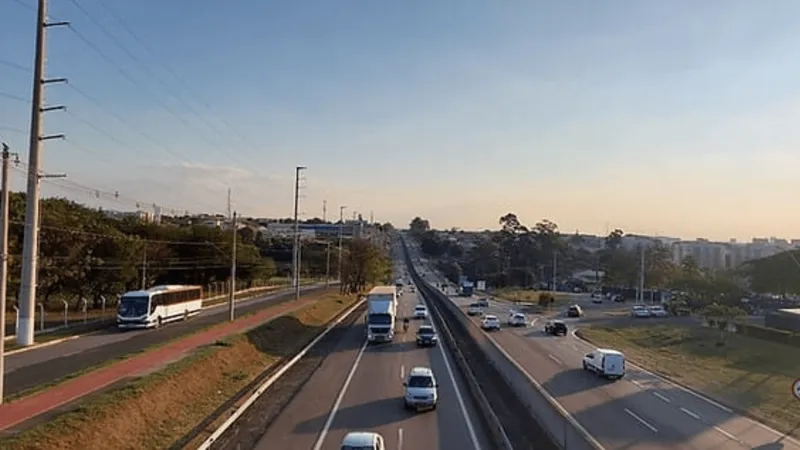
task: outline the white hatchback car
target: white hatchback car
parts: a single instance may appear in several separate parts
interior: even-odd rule
[[[427,367],[413,367],[410,371],[407,378],[403,384],[405,388],[404,403],[406,408],[413,408],[419,411],[425,409],[435,409],[438,402],[438,387],[436,379],[431,369]]]
[[[521,313],[514,312],[509,315],[508,320],[508,325],[514,327],[523,327],[527,326],[527,319],[525,315]]]
[[[385,450],[384,439],[379,433],[361,431],[359,432],[349,432],[344,438],[341,445],[340,450]]]
[[[413,315],[414,319],[424,319],[428,317],[428,311],[425,305],[417,305],[414,310]]]
[[[486,315],[483,320],[481,326],[484,330],[488,331],[495,330],[500,330],[501,327],[499,319],[493,315]]]

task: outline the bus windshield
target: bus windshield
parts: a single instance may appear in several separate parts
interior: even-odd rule
[[[140,317],[148,314],[149,296],[145,295],[134,295],[130,296],[123,296],[120,301],[119,311],[119,315],[123,317]]]

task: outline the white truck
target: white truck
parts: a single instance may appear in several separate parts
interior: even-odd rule
[[[393,286],[375,286],[367,295],[368,312],[367,313],[367,338],[369,343],[386,342],[392,341],[394,337],[397,317],[397,289]]]

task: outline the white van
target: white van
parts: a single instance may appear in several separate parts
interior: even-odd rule
[[[609,349],[598,349],[585,355],[583,359],[583,369],[593,372],[599,376],[614,380],[622,378],[625,374],[625,358],[624,354],[618,351]]]

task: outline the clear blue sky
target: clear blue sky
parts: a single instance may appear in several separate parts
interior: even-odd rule
[[[67,134],[68,141],[45,144],[44,170],[68,173],[70,182],[177,209],[224,211],[227,186],[233,187],[236,208],[250,215],[287,216],[291,211],[294,165],[308,165],[302,209],[307,216],[321,216],[323,198],[338,215],[338,204],[403,225],[418,214],[440,227],[494,228],[500,215],[513,210],[527,223],[549,217],[568,231],[604,232],[606,225],[646,233],[717,238],[791,234],[798,229],[800,215],[793,206],[797,184],[800,67],[797,1],[526,1],[237,1],[219,2],[135,0],[62,0],[50,2],[52,18],[71,21],[73,27],[48,30],[48,77],[69,77],[70,86],[48,86],[48,103],[68,105],[68,113],[47,113],[45,132]],[[0,3],[0,136],[27,157],[26,135],[30,106],[5,95],[30,98],[30,72],[10,65],[33,66],[35,0],[7,0]],[[103,194],[98,201],[69,183],[66,188],[47,187],[47,193],[71,196],[91,204],[114,206]]]

